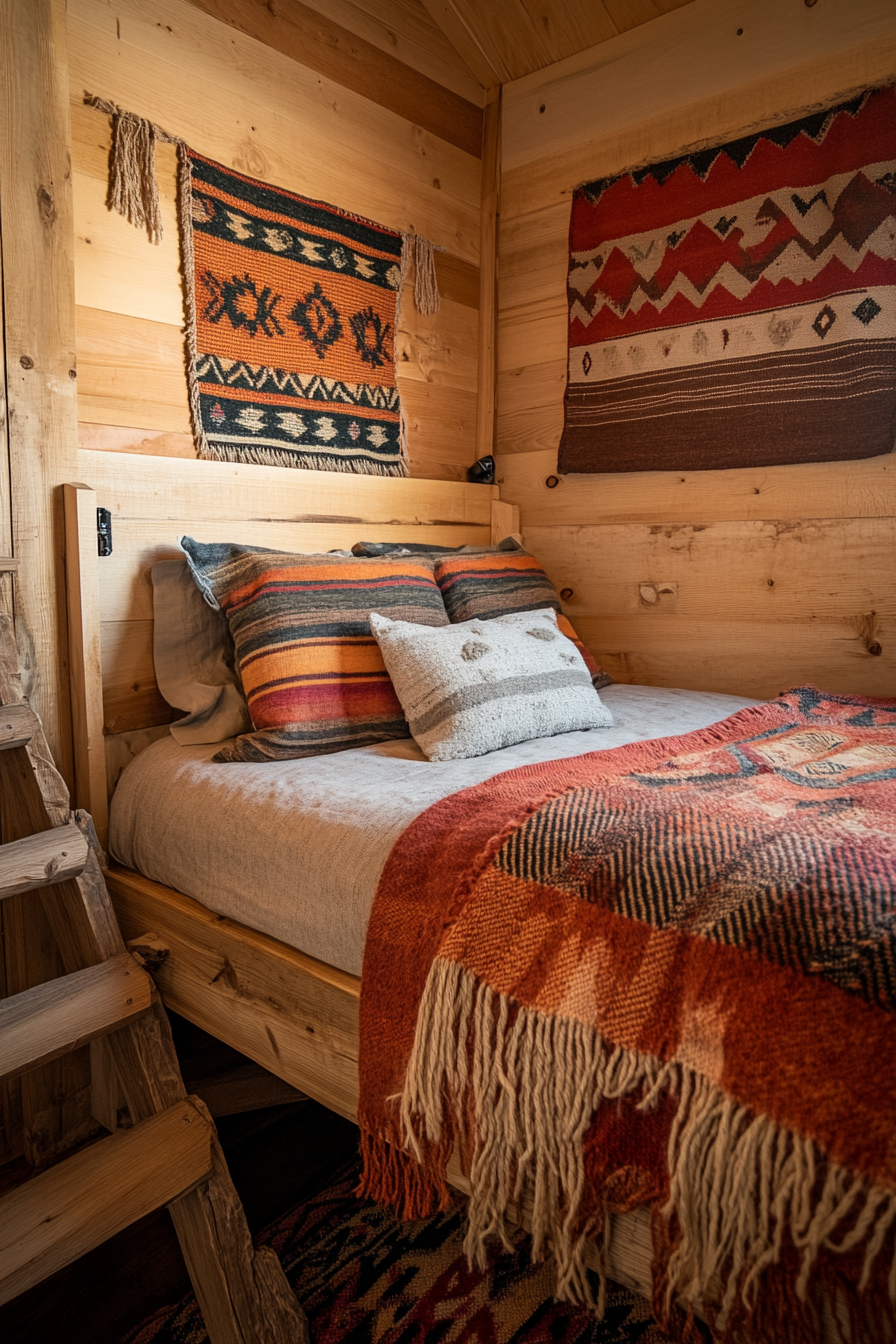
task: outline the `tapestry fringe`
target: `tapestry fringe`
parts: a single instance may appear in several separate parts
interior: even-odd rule
[[[157,141],[181,146],[183,142],[165,132],[153,122],[125,110],[110,101],[85,93],[85,103],[112,117],[112,146],[110,164],[110,178],[107,199],[108,208],[116,211],[135,227],[145,228],[150,242],[157,245],[163,237],[162,221],[155,167],[155,146]]]
[[[874,1186],[840,1166],[827,1163],[813,1142],[736,1103],[709,1079],[677,1061],[669,1063],[606,1043],[594,1029],[574,1019],[534,1012],[497,993],[452,960],[435,959],[420,1004],[414,1043],[399,1104],[398,1123],[407,1154],[415,1159],[431,1191],[446,1150],[455,1140],[469,1167],[471,1191],[465,1248],[471,1263],[484,1268],[487,1238],[496,1235],[509,1248],[508,1224],[520,1200],[529,1215],[533,1261],[552,1253],[557,1263],[557,1298],[602,1309],[604,1282],[595,1303],[585,1268],[585,1245],[595,1229],[583,1213],[585,1136],[597,1109],[606,1102],[640,1093],[637,1108],[650,1111],[664,1095],[676,1098],[676,1112],[668,1143],[669,1199],[660,1213],[670,1232],[661,1288],[667,1320],[678,1298],[711,1315],[722,1334],[733,1311],[748,1317],[756,1304],[764,1271],[780,1262],[786,1238],[801,1258],[795,1293],[805,1303],[822,1250],[838,1255],[865,1248],[858,1290],[866,1289],[896,1220],[896,1192]],[[891,1303],[896,1303],[896,1250],[885,1281]],[[400,1177],[400,1165],[390,1172],[389,1186]]]
[[[357,459],[353,462],[323,453],[310,453],[257,445],[229,445],[209,441],[203,436],[200,448],[200,458],[224,462],[339,472],[346,474],[369,474],[384,477],[407,477],[409,473],[408,464],[402,456],[389,463],[379,463],[366,459]]]
[[[150,242],[158,244],[163,237],[162,223],[155,167],[155,142],[175,144],[183,152],[187,147],[185,141],[167,132],[149,119],[139,117],[108,100],[85,92],[84,103],[110,116],[114,122],[107,205],[137,227],[146,228]],[[403,232],[402,237],[402,279],[406,273],[409,260],[413,260],[415,267],[414,297],[417,310],[425,316],[439,312],[440,300],[433,253],[446,249],[415,233]],[[374,223],[356,215],[350,215],[364,223]],[[181,163],[188,160],[186,153],[181,153]],[[185,219],[181,203],[181,225]]]
[[[440,297],[435,266],[435,252],[446,250],[427,238],[415,233],[402,233],[402,279],[406,276],[409,266],[413,262],[415,271],[414,290],[415,306],[420,313],[427,316],[437,314],[440,308]]]

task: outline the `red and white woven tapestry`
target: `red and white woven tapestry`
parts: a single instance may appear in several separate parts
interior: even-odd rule
[[[889,87],[870,91],[840,105],[715,148],[587,184],[574,194],[570,230],[569,299],[569,370],[559,468],[563,473],[707,469],[869,457],[892,451],[896,432],[896,91]]]

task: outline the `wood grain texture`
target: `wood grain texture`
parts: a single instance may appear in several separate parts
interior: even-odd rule
[[[100,642],[97,537],[97,502],[95,493],[86,486],[67,484],[63,487],[67,555],[66,573],[74,761],[74,795],[76,804],[92,814],[99,842],[104,848],[107,840],[108,814],[105,792],[105,756],[102,740],[103,708],[101,686],[102,659]]]
[[[71,687],[76,704],[78,801],[94,813],[99,831],[105,834],[107,789],[120,769],[122,752],[108,750],[110,737],[152,730],[181,717],[181,711],[166,704],[157,687],[153,663],[151,565],[157,560],[182,555],[177,540],[184,532],[206,541],[229,539],[291,551],[346,549],[361,539],[417,539],[443,545],[488,544],[491,536],[491,507],[498,488],[460,481],[369,477],[86,450],[78,451],[78,474],[88,485],[69,488],[69,589],[74,637],[81,641]],[[111,509],[113,550],[109,557],[96,556],[95,510],[98,505]]]
[[[9,703],[0,707],[0,750],[4,750],[27,745],[32,739],[38,726],[38,720],[33,710],[26,703]]]
[[[556,470],[566,376],[566,276],[570,195],[576,183],[748,132],[896,74],[896,17],[885,0],[858,0],[854,7],[784,6],[760,0],[746,14],[736,0],[701,0],[506,87],[499,269],[498,477],[503,498],[520,504],[522,533],[559,585],[574,590],[567,611],[585,640],[616,679],[765,695],[807,679],[833,690],[888,694],[896,687],[890,574],[895,566],[896,457],[729,471],[647,473],[559,477]],[[639,0],[621,0],[612,11],[620,28],[640,19],[648,7]]]
[[[616,524],[545,527],[523,523],[524,544],[540,557],[557,588],[572,590],[564,608],[578,632],[615,679],[768,697],[807,679],[838,693],[888,695],[896,684],[896,609],[890,577],[896,568],[896,536],[890,518],[828,519],[717,522],[701,524]]]
[[[486,4],[477,4],[475,0],[442,0],[442,4],[427,1],[427,7],[466,58],[471,69],[477,70],[487,84],[514,80],[569,55],[614,36],[618,29],[605,6],[597,0],[586,3],[581,0],[491,0]],[[643,17],[633,21],[643,22],[663,11],[646,0],[642,5]]]
[[[804,518],[835,519],[839,517],[884,519],[896,515],[896,454],[837,464],[822,463],[681,473],[672,471],[597,475],[556,475],[556,448],[499,455],[497,479],[503,496],[520,504],[527,525],[541,528],[610,523],[705,524],[721,521],[770,519],[796,522]]]
[[[172,146],[159,146],[156,157],[165,231],[159,247],[149,247],[144,236],[106,208],[110,121],[73,101],[77,322],[79,419],[86,424],[115,428],[97,447],[195,457],[191,444],[182,330],[184,315],[174,203],[176,167]],[[421,318],[410,300],[402,306],[397,372],[406,420],[409,459],[413,475],[458,480],[475,457],[479,268],[474,262],[453,252],[436,253],[437,274],[443,302],[437,318]],[[121,435],[125,430],[150,431],[156,446],[140,445],[147,435]],[[100,22],[99,0],[90,0],[89,19]]]
[[[113,9],[102,0],[70,0],[68,25],[70,77],[73,96],[96,91],[182,137],[197,151],[265,181],[331,203],[393,228],[421,232],[460,257],[476,262],[478,242],[479,159],[291,59],[257,43],[180,0],[118,0]]]
[[[41,1175],[0,1200],[0,1302],[6,1302],[146,1214],[198,1184],[212,1169],[211,1138],[214,1130],[188,1099],[132,1129],[121,1131]]]
[[[157,981],[166,1004],[323,1104],[354,1121],[357,1109],[357,1050],[359,979],[321,963],[267,936],[216,915],[194,901],[117,866],[108,873],[109,886],[124,936],[137,939],[149,929],[170,952],[158,972]]]
[[[428,13],[421,0],[310,0],[310,7],[334,20],[343,27],[363,38],[480,107],[484,101],[484,88]]]
[[[558,189],[645,161],[638,157],[605,169],[606,154],[626,133],[649,129],[668,144],[670,155],[692,141],[677,139],[691,114],[703,108],[702,123],[692,131],[693,142],[722,141],[738,129],[729,119],[733,112],[741,126],[789,119],[795,111],[850,88],[856,58],[865,64],[853,89],[863,82],[866,70],[882,69],[894,38],[893,12],[888,0],[854,0],[848,5],[781,5],[778,0],[752,0],[748,15],[740,0],[704,0],[684,7],[509,85],[505,90],[506,122],[504,157],[509,172],[543,162]],[[646,161],[668,156],[648,145]],[[584,173],[571,165],[586,162]]]
[[[376,103],[473,155],[479,155],[482,130],[481,108],[325,16],[296,0],[271,4],[264,0],[189,0],[197,8]]]
[[[501,84],[501,75],[488,57],[477,35],[461,16],[452,0],[421,0],[426,10],[485,90]]]
[[[54,882],[76,877],[84,870],[87,854],[87,841],[74,821],[70,823],[5,843],[0,848],[0,900],[29,891],[44,887]]]
[[[98,1037],[120,1028],[150,1008],[152,1001],[152,983],[130,954],[123,954],[98,965],[46,983],[0,1003],[0,1076],[11,1077],[70,1052]]]
[[[13,552],[23,565],[15,586],[16,623],[25,658],[28,695],[43,717],[47,735],[63,775],[71,778],[72,754],[68,706],[60,483],[71,478],[76,442],[75,347],[73,239],[64,4],[59,0],[4,0],[0,9],[0,56],[3,92],[0,107],[0,184],[4,270],[4,304]]]
[[[497,252],[497,238],[500,209],[501,146],[501,91],[499,86],[489,90],[485,107],[483,144],[480,231],[480,288],[478,346],[478,399],[476,445],[476,457],[480,458],[494,452],[496,396]]]

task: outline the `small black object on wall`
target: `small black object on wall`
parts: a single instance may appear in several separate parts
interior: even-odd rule
[[[495,477],[495,458],[491,455],[486,455],[476,461],[467,471],[467,478],[471,483],[488,484],[493,484]]]
[[[112,518],[110,509],[99,507],[97,511],[97,539],[98,555],[104,557],[112,554]]]

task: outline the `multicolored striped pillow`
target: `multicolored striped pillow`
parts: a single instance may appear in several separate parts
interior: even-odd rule
[[[361,559],[350,557],[254,552],[236,545],[200,543],[184,536],[181,541],[195,581],[209,603],[226,614],[235,645],[237,664],[255,732],[243,735],[213,758],[217,761],[263,761],[321,754],[411,735],[370,627],[369,615],[373,609],[399,620],[437,627],[449,624],[442,600],[429,568],[412,559]]]
[[[474,619],[490,619],[509,614],[552,607],[557,613],[559,630],[573,642],[584,660],[596,689],[608,685],[612,681],[581,642],[568,618],[563,614],[560,597],[539,561],[522,549],[511,552],[470,555],[451,555],[437,560],[434,571],[450,621],[454,624]]]

